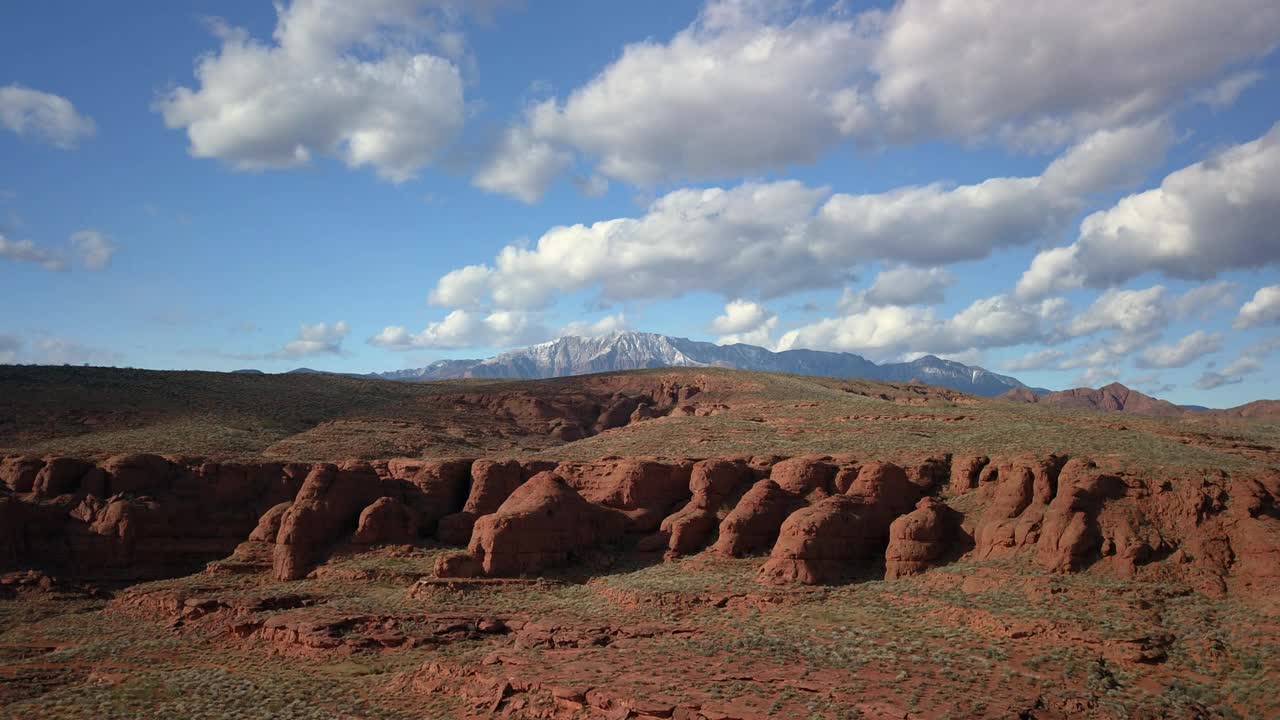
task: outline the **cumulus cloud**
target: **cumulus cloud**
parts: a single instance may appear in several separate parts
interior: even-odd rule
[[[1010,371],[1019,371],[1038,370],[1048,368],[1060,362],[1066,358],[1066,352],[1050,348],[1040,350],[1029,352],[1004,364],[1003,369]]]
[[[1168,321],[1165,301],[1167,293],[1165,286],[1158,285],[1141,290],[1109,290],[1100,295],[1084,312],[1072,319],[1065,330],[1072,336],[1080,336],[1113,329],[1128,335],[1141,335],[1163,328]]]
[[[415,333],[401,326],[389,326],[368,340],[370,344],[388,349],[403,350],[419,348],[452,349],[472,347],[506,347],[544,340],[548,334],[546,330],[531,313],[507,310],[484,313],[455,308],[441,320],[429,323],[423,330]]]
[[[593,322],[583,321],[574,321],[560,329],[557,333],[557,337],[575,336],[586,337],[599,337],[626,330],[628,326],[624,313],[609,315]]]
[[[996,249],[1042,241],[1059,234],[1082,207],[1082,193],[1101,189],[1126,176],[1112,167],[1118,157],[1126,166],[1141,155],[1153,161],[1169,135],[1162,122],[1111,132],[1104,138],[1090,137],[1050,165],[1043,176],[996,178],[969,185],[932,184],[861,195],[838,193],[793,181],[747,182],[732,188],[679,189],[654,200],[643,216],[551,228],[531,247],[512,245],[503,249],[491,265],[471,265],[445,274],[430,293],[430,301],[441,306],[525,308],[543,306],[555,293],[598,287],[603,301],[676,296],[705,289],[736,298],[746,286],[765,299],[803,288],[845,285],[860,262],[880,261],[926,267],[986,257]],[[890,272],[875,293],[888,300],[917,294],[921,303],[940,292],[950,278],[940,270]],[[1119,152],[1115,137],[1127,138]]]
[[[167,127],[186,130],[192,156],[218,159],[244,170],[294,167],[308,163],[316,155],[335,155],[351,168],[370,166],[382,177],[398,183],[414,176],[456,135],[464,120],[463,79],[454,61],[422,50],[424,41],[453,37],[443,45],[456,48],[456,37],[441,32],[440,2],[425,0],[375,0],[355,4],[338,0],[295,0],[289,4],[277,4],[277,23],[270,43],[254,39],[245,30],[218,23],[213,25],[222,47],[197,59],[195,68],[196,88],[176,87],[155,103]]]
[[[1114,207],[1091,214],[1082,222],[1078,239],[1072,245],[1051,249],[1038,254],[1017,284],[1018,295],[1029,298],[1083,286],[1102,287],[1112,286],[1151,270],[1174,277],[1203,280],[1227,270],[1260,267],[1280,262],[1280,243],[1275,242],[1275,228],[1280,226],[1280,184],[1273,180],[1280,175],[1280,122],[1262,137],[1230,148],[1214,157],[1177,170],[1165,178],[1160,187],[1123,198]]]
[[[1113,368],[1098,367],[1088,369],[1075,378],[1074,383],[1076,387],[1099,387],[1116,381],[1119,376],[1119,371]]]
[[[839,317],[826,318],[783,333],[777,344],[779,350],[798,348],[841,350],[885,357],[912,352],[923,352],[943,355],[958,353],[973,349],[1012,346],[1044,340],[1051,325],[1062,316],[1066,306],[1059,298],[1025,305],[1004,294],[978,300],[948,319],[939,317],[932,308],[893,306],[871,307]]]
[[[1211,369],[1205,371],[1195,383],[1195,387],[1207,390],[1222,386],[1243,383],[1245,375],[1260,372],[1263,368],[1263,360],[1280,349],[1280,337],[1273,337],[1255,343],[1246,348],[1238,358],[1218,372]]]
[[[73,149],[81,139],[93,136],[95,132],[95,122],[90,118],[80,114],[69,100],[61,96],[36,90],[16,84],[0,87],[0,126],[22,136],[28,136],[62,149]]]
[[[1229,307],[1235,302],[1235,294],[1240,289],[1236,283],[1224,281],[1192,287],[1174,302],[1173,309],[1174,315],[1179,318],[1185,318],[1194,316],[1205,320],[1216,311]]]
[[[711,0],[691,25],[665,42],[649,41],[628,45],[614,62],[562,99],[549,99],[531,106],[516,127],[533,139],[588,156],[602,175],[641,184],[686,179],[709,179],[764,172],[811,161],[850,137],[860,144],[909,143],[938,137],[969,140],[995,138],[1020,146],[1056,147],[1094,131],[1139,123],[1161,114],[1189,92],[1218,81],[1223,68],[1255,60],[1270,51],[1280,30],[1280,12],[1268,0],[1231,0],[1212,6],[1192,0],[1133,4],[1120,9],[1105,0],[1062,3],[1055,0],[991,0],[978,6],[937,0],[913,0],[855,15],[840,11],[812,13],[804,2]],[[532,172],[506,191],[521,197],[539,197],[552,177]],[[1246,70],[1213,88],[1214,102],[1225,101],[1248,85]],[[501,158],[528,153],[524,146],[501,144],[493,166],[512,165]]]
[[[1206,355],[1222,349],[1222,336],[1217,333],[1209,333],[1202,330],[1197,330],[1173,344],[1152,346],[1143,351],[1136,362],[1138,367],[1147,368],[1172,368],[1183,367]]]
[[[738,299],[726,303],[723,313],[712,321],[712,331],[720,335],[717,342],[722,345],[742,343],[767,347],[771,342],[771,336],[778,324],[778,316],[768,311],[764,306],[754,302]]]
[[[498,152],[474,177],[473,182],[477,187],[491,192],[508,194],[528,204],[536,203],[541,198],[556,176],[572,163],[571,155],[548,142],[534,138],[528,128],[514,127],[506,131]]]
[[[1265,325],[1271,325],[1280,324],[1280,285],[1265,286],[1257,290],[1252,298],[1241,307],[1233,323],[1234,328],[1242,329]]]
[[[344,320],[330,324],[322,323],[310,324],[303,324],[300,328],[297,338],[287,343],[274,356],[285,358],[297,358],[306,356],[327,354],[336,355],[342,352],[341,345],[349,331],[349,326]]]
[[[930,268],[897,267],[880,272],[866,293],[865,301],[873,305],[891,305],[938,304],[944,301],[944,291],[954,283],[952,275],[943,268],[934,267]]]

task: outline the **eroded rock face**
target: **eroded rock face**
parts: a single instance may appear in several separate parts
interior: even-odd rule
[[[623,514],[613,509],[589,502],[561,477],[553,472],[541,472],[511,494],[498,510],[477,520],[468,552],[477,562],[486,576],[507,576],[535,572],[543,568],[566,563],[573,552],[604,542],[616,540],[625,533],[627,522]]]
[[[387,494],[403,498],[405,504],[416,513],[419,532],[424,535],[432,535],[436,532],[440,519],[461,509],[468,494],[472,460],[467,459],[421,460],[395,459],[387,461],[385,473],[389,479],[402,482],[392,484]]]
[[[38,495],[46,497],[75,493],[81,489],[82,482],[85,477],[94,467],[93,463],[73,458],[58,457],[49,459],[36,475],[32,490]]]
[[[1091,463],[1079,460],[1068,463],[1055,481],[1054,495],[1048,506],[1036,546],[1036,559],[1042,565],[1055,571],[1072,571],[1081,569],[1094,558],[1100,555],[1103,538],[1098,516],[1105,501],[1119,499],[1126,494],[1127,488],[1119,477],[1101,472]],[[1124,551],[1134,553],[1133,559],[1137,559],[1138,545],[1128,542]],[[1040,500],[1040,491],[1035,499]]]
[[[718,513],[754,476],[750,467],[744,461],[714,460],[704,460],[693,464],[689,484],[691,498],[681,509],[665,518],[659,528],[660,535],[666,539],[668,554],[673,557],[698,552],[706,546],[719,523]]]
[[[350,525],[354,525],[363,509],[377,499],[387,494],[382,478],[367,463],[350,463],[340,467],[332,464],[317,465],[307,477],[291,507],[285,512],[278,535],[273,560],[273,575],[277,580],[288,581],[304,577],[325,548],[337,540]]]
[[[890,580],[923,572],[948,555],[957,556],[968,549],[960,525],[960,515],[936,497],[926,497],[920,500],[913,511],[894,520],[889,529],[889,539],[885,554],[885,579]]]
[[[471,482],[469,495],[461,511],[440,518],[436,537],[443,542],[454,545],[465,545],[469,542],[475,521],[478,517],[495,512],[514,490],[535,474],[555,468],[556,463],[544,461],[520,461],[516,460],[498,461],[480,459],[471,465]]]
[[[43,458],[28,456],[9,456],[0,460],[0,482],[17,494],[31,492],[37,475],[45,462]]]
[[[635,532],[650,532],[657,530],[663,518],[677,505],[690,497],[689,481],[692,463],[670,463],[639,459],[591,463],[561,463],[554,471],[588,501],[622,511],[629,520],[629,529]]]
[[[353,543],[365,545],[382,544],[408,544],[416,541],[418,537],[417,515],[400,500],[392,497],[382,497],[365,508],[360,514],[355,532],[352,538]]]
[[[793,458],[776,463],[772,468],[769,477],[784,491],[800,497],[826,497],[834,493],[834,481],[837,471],[837,466],[823,459]]]
[[[821,584],[842,578],[851,570],[855,562],[868,556],[875,548],[865,542],[865,506],[850,496],[831,496],[794,512],[782,524],[779,535],[768,560],[759,572],[758,579],[767,585],[797,582],[805,584]]]
[[[769,549],[777,539],[779,531],[789,515],[804,505],[803,500],[784,490],[770,478],[756,482],[720,524],[719,537],[713,549],[721,555],[737,557]]]

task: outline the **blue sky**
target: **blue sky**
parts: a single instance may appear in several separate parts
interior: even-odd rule
[[[1280,9],[1262,0],[1232,0],[1219,8],[1182,0],[1118,9],[1106,2],[854,3],[718,0],[707,3],[452,3],[447,0],[143,2],[115,5],[51,0],[0,9],[0,362],[82,362],[155,368],[384,370],[421,365],[442,357],[477,357],[559,335],[629,328],[710,340],[852,351],[882,362],[932,351],[1053,388],[1119,381],[1179,402],[1223,406],[1276,395],[1280,353],[1280,59]]]

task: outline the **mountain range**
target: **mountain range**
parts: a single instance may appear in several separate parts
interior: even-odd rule
[[[568,336],[483,359],[454,359],[437,361],[425,367],[371,374],[370,377],[400,381],[423,381],[462,378],[511,378],[534,379],[659,367],[723,367],[748,370],[900,382],[918,381],[991,398],[1018,388],[1039,395],[1049,391],[1028,387],[1016,378],[929,355],[907,362],[878,364],[856,354],[798,349],[778,352],[747,344],[720,345],[652,333],[628,331],[597,337]]]

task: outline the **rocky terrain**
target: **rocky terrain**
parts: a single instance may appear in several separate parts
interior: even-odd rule
[[[307,416],[327,403],[329,383],[390,393],[280,438],[209,440],[202,458],[162,450],[232,421],[182,413],[161,394],[136,393],[140,379],[119,372],[102,389],[59,408],[56,378],[9,378],[46,388],[44,421],[6,422],[10,449],[0,463],[0,704],[7,716],[27,718],[166,717],[866,718],[1269,717],[1280,711],[1271,686],[1280,670],[1280,435],[1258,420],[1137,417],[1100,428],[1097,413],[986,400],[939,389],[688,370],[622,374],[544,383],[425,386],[406,396],[398,384],[331,378],[240,377],[230,382],[275,383],[282,408]],[[470,433],[456,433],[453,453],[377,457],[386,423],[460,425],[473,421]],[[223,380],[201,375],[180,402],[198,411],[211,397],[234,409]],[[96,417],[122,385],[132,392],[111,421],[76,427],[67,417]],[[46,451],[70,438],[91,449],[110,439],[130,445],[124,453]]]

